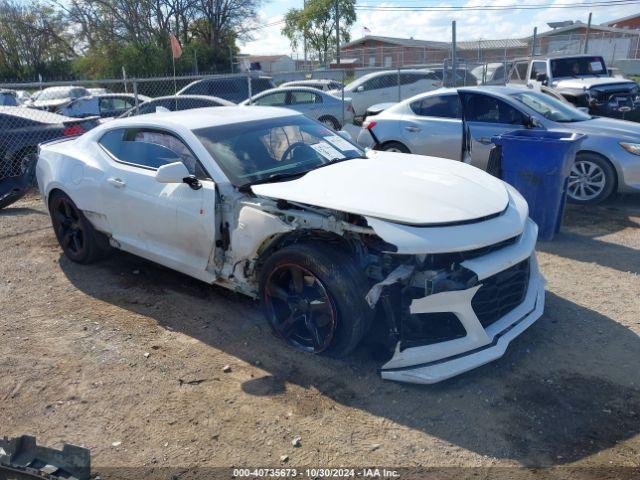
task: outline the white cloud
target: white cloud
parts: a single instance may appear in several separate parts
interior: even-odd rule
[[[368,27],[372,35],[376,35],[439,41],[451,41],[451,20],[457,20],[457,40],[517,38],[531,35],[536,25],[539,32],[547,30],[547,22],[565,20],[580,20],[586,23],[588,15],[587,9],[548,9],[542,10],[472,11],[430,11],[412,12],[368,11],[358,10],[358,20],[351,30],[351,38],[361,37],[363,25]],[[241,45],[242,52],[254,54],[291,54],[292,50],[288,40],[281,33],[282,23],[257,30],[253,40]],[[629,15],[628,6],[620,5],[603,8],[594,8],[593,24]],[[282,20],[286,9],[291,6],[291,2],[282,2],[282,12],[275,14],[274,10],[280,10],[280,5],[271,4],[259,13],[260,25],[267,25]],[[488,0],[468,0],[464,6],[486,5]],[[494,0],[490,5],[512,5],[514,0]],[[522,4],[537,4],[540,0],[521,0]],[[554,0],[554,3],[567,4],[566,0]],[[450,2],[431,5],[449,6]],[[393,4],[379,2],[380,6]]]
[[[284,15],[267,16],[264,11],[259,13],[259,21],[258,26],[271,25],[254,31],[252,40],[241,45],[241,51],[248,54],[261,55],[291,53],[291,47],[288,39],[281,34],[282,24],[270,25],[283,20]]]

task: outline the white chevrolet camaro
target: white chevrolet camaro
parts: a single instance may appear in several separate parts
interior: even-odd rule
[[[376,151],[367,152],[324,125],[291,110],[267,107],[217,107],[120,119],[102,125],[77,138],[56,141],[40,146],[37,180],[65,256],[81,264],[103,258],[114,248],[130,252],[214,285],[218,284],[260,299],[267,320],[277,335],[298,350],[335,356],[347,355],[366,338],[389,354],[381,369],[382,378],[419,383],[435,383],[503,356],[507,345],[543,314],[544,285],[535,257],[537,227],[528,217],[527,203],[515,189],[475,167],[441,158]]]

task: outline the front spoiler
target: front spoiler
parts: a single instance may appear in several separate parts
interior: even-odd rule
[[[399,342],[393,356],[381,369],[381,378],[414,383],[435,383],[475,368],[503,356],[510,342],[538,319],[543,314],[545,293],[544,289],[545,281],[539,271],[535,251],[535,242],[537,235],[537,226],[528,219],[526,229],[515,244],[484,256],[467,261],[461,264],[477,274],[480,284],[465,290],[446,291],[413,300],[410,306],[410,314],[450,312],[456,315],[466,331],[465,337],[428,345],[408,348],[401,350]],[[485,328],[480,322],[472,307],[471,301],[484,280],[497,272],[503,271],[526,258],[530,259],[530,275],[526,294],[523,302],[501,318]]]
[[[487,329],[487,334],[495,325],[500,324],[501,329],[492,334],[487,344],[462,353],[424,363],[395,368],[382,368],[381,377],[385,379],[412,383],[431,384],[447,379],[473,369],[502,357],[511,341],[518,336],[543,315],[545,294],[543,277],[537,271],[532,273],[526,299],[522,304],[498,322]],[[414,348],[410,350],[430,350],[432,346]]]

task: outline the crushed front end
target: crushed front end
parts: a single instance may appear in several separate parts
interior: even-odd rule
[[[392,356],[381,368],[381,376],[386,379],[416,383],[433,383],[452,377],[501,357],[510,342],[542,315],[544,306],[544,280],[538,269],[535,252],[537,225],[527,217],[526,205],[517,193],[512,195],[509,207],[498,217],[466,225],[430,228],[402,227],[393,232],[375,221],[370,221],[374,229],[389,243],[397,242],[398,250],[396,259],[400,261],[393,271],[371,289],[366,300],[376,309],[378,330],[383,325],[388,345],[394,350]],[[433,244],[434,237],[450,244],[448,252],[440,242]],[[417,253],[421,243],[418,236],[424,240],[424,254]]]

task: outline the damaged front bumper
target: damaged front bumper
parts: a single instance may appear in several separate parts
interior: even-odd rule
[[[385,379],[415,383],[436,383],[487,363],[503,356],[509,343],[542,315],[544,307],[544,280],[539,271],[535,255],[535,244],[537,236],[537,226],[528,219],[524,231],[513,244],[485,255],[462,262],[460,266],[476,275],[478,281],[469,288],[442,291],[410,300],[409,317],[418,318],[423,315],[431,321],[455,323],[452,327],[448,327],[448,339],[424,345],[402,339],[397,343],[393,357],[381,368],[381,376]]]

